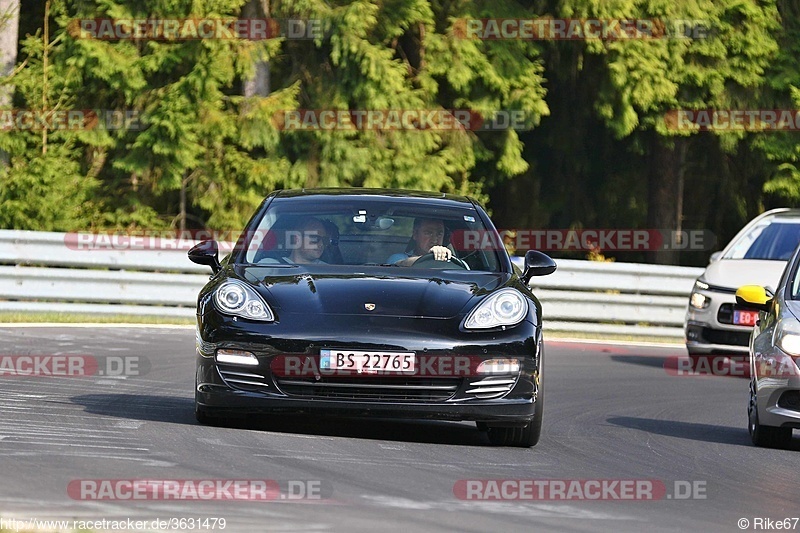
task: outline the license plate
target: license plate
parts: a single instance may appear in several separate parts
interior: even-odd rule
[[[733,317],[733,323],[736,325],[755,326],[756,322],[758,318],[758,312],[756,311],[734,310]]]
[[[411,352],[374,352],[347,350],[333,350],[323,349],[320,353],[320,370],[341,370],[354,371],[358,373],[413,373],[415,369],[415,354]]]

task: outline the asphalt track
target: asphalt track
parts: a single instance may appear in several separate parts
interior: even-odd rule
[[[546,401],[542,441],[532,449],[495,448],[471,423],[317,419],[281,419],[222,427],[198,426],[193,415],[194,333],[192,329],[94,327],[4,327],[0,327],[1,356],[87,355],[102,362],[93,375],[80,377],[0,376],[0,469],[0,513],[8,529],[10,520],[130,520],[226,518],[225,531],[709,531],[764,530],[771,522],[800,516],[798,475],[800,440],[796,433],[791,450],[757,449],[750,444],[746,428],[747,378],[678,376],[663,367],[685,354],[681,347],[547,341],[545,365]],[[288,482],[320,492],[322,499],[281,499],[276,493],[271,501],[101,500],[68,489],[83,480],[144,480],[276,480],[287,498]],[[458,492],[468,480],[545,480],[548,487],[579,482],[586,493],[566,499],[551,491],[549,499],[466,500]],[[648,482],[667,491],[650,499],[589,499],[587,482],[594,480]],[[137,360],[139,375],[108,375],[119,360]],[[186,520],[183,530],[212,531],[211,523],[190,529]],[[800,522],[789,520],[782,528],[800,531]],[[484,481],[478,494],[494,496]]]

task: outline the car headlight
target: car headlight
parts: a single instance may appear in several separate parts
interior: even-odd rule
[[[779,339],[779,346],[781,350],[790,355],[795,356],[800,356],[800,335],[792,334],[786,334]]]
[[[795,357],[800,356],[800,325],[794,319],[785,319],[776,324],[774,342],[781,350],[787,354]]]
[[[697,292],[692,292],[690,299],[690,305],[694,308],[698,309],[702,309],[707,308],[710,302],[710,298],[702,294]]]
[[[709,289],[709,285],[706,283],[699,280],[696,280],[695,283],[695,287],[702,290],[706,290]]]
[[[216,306],[220,312],[227,314],[255,320],[270,321],[274,321],[274,314],[266,303],[254,290],[243,283],[235,280],[229,280],[224,282],[215,290],[213,298]]]
[[[466,329],[482,329],[516,325],[524,319],[528,311],[527,300],[517,291],[513,289],[503,289],[487,297],[470,312],[464,324]]]

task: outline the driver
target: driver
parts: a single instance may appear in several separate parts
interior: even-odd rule
[[[399,266],[410,266],[422,256],[432,252],[436,261],[447,261],[453,256],[453,252],[447,247],[443,246],[445,232],[444,221],[437,219],[421,218],[417,218],[414,222],[411,240],[406,252],[394,254],[386,261],[390,264],[395,264]]]

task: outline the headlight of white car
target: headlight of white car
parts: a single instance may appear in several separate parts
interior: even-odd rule
[[[514,326],[524,319],[528,311],[528,304],[526,299],[517,291],[513,289],[502,289],[487,297],[470,312],[464,324],[465,329],[484,329],[505,326]]]
[[[274,314],[270,308],[257,292],[240,281],[227,280],[215,289],[213,298],[216,306],[219,311],[226,314],[232,315],[255,320],[268,321],[274,321]]]
[[[703,309],[709,306],[710,300],[711,299],[698,292],[692,292],[690,299],[690,305],[694,308],[699,309]]]

